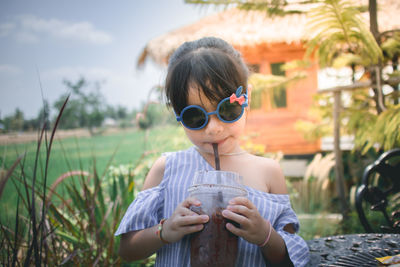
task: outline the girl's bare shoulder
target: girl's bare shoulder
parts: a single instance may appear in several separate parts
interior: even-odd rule
[[[287,191],[285,179],[282,169],[278,161],[274,159],[266,157],[253,155],[249,155],[248,162],[249,163],[248,168],[255,170],[260,174],[259,178],[263,180],[269,189],[269,193],[278,194],[287,194]]]
[[[143,190],[151,188],[159,185],[161,182],[163,178],[165,169],[166,161],[166,157],[164,156],[160,156],[154,163],[146,177],[145,180],[143,187]]]

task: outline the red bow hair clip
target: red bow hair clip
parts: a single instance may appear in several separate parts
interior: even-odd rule
[[[238,98],[234,92],[230,97],[229,100],[230,98],[230,103],[232,103],[236,101],[241,105],[246,101],[244,100],[246,100],[244,96],[242,95],[239,97]]]

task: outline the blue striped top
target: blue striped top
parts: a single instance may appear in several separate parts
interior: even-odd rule
[[[132,231],[148,228],[158,224],[161,219],[170,217],[179,203],[180,203],[189,196],[188,189],[191,184],[195,172],[199,170],[214,170],[212,166],[208,163],[193,146],[187,150],[175,152],[165,153],[166,161],[164,176],[160,184],[157,186],[140,192],[131,204],[123,217],[115,235],[118,235]],[[262,216],[266,219],[270,221],[274,228],[281,236],[285,242],[290,258],[295,266],[302,266],[306,265],[309,259],[309,250],[305,241],[299,235],[289,233],[283,230],[284,225],[292,223],[297,233],[299,227],[299,223],[296,215],[291,207],[288,195],[269,194],[246,186],[249,200],[253,202]],[[171,267],[172,266],[190,266],[190,243],[189,236],[185,236],[181,241],[174,243],[165,245],[157,251],[156,263],[155,266]],[[260,249],[257,245],[248,242],[239,237],[239,254],[236,262],[236,266],[249,266],[254,267],[266,265]]]

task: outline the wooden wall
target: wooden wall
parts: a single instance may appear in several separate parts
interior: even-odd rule
[[[298,119],[306,119],[308,118],[313,96],[316,92],[318,87],[317,80],[318,65],[314,64],[307,71],[307,78],[292,84],[287,87],[287,106],[283,108],[272,108],[264,98],[262,108],[255,110],[251,110],[247,122],[247,135],[251,137],[252,142],[256,144],[264,144],[266,152],[274,152],[281,151],[286,155],[312,154],[320,150],[320,145],[319,141],[313,142],[309,142],[304,139],[301,133],[297,132],[294,125]],[[271,74],[271,64],[303,59],[305,51],[301,44],[291,44],[281,43],[279,44],[268,44],[256,45],[252,47],[236,47],[242,54],[246,62],[250,65],[258,65],[260,73]],[[286,71],[286,75],[289,76],[290,72]]]

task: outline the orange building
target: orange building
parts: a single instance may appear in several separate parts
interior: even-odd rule
[[[287,155],[312,154],[320,150],[319,141],[310,142],[305,140],[302,134],[295,130],[295,124],[298,119],[309,119],[309,110],[312,104],[312,97],[316,92],[318,87],[317,80],[318,67],[314,64],[306,70],[307,74],[305,78],[290,84],[277,96],[275,96],[275,107],[271,105],[269,98],[262,93],[257,95],[253,94],[253,98],[259,98],[262,102],[256,107],[252,106],[248,119],[247,126],[247,134],[252,137],[252,142],[265,145],[266,152],[274,152],[281,151]],[[276,43],[272,45],[262,44],[250,48],[240,50],[246,61],[252,68],[261,73],[266,74],[281,75],[292,76],[290,72],[285,73],[280,70],[280,66],[285,63],[290,61],[303,59],[305,50],[301,43],[294,44],[280,43]]]

